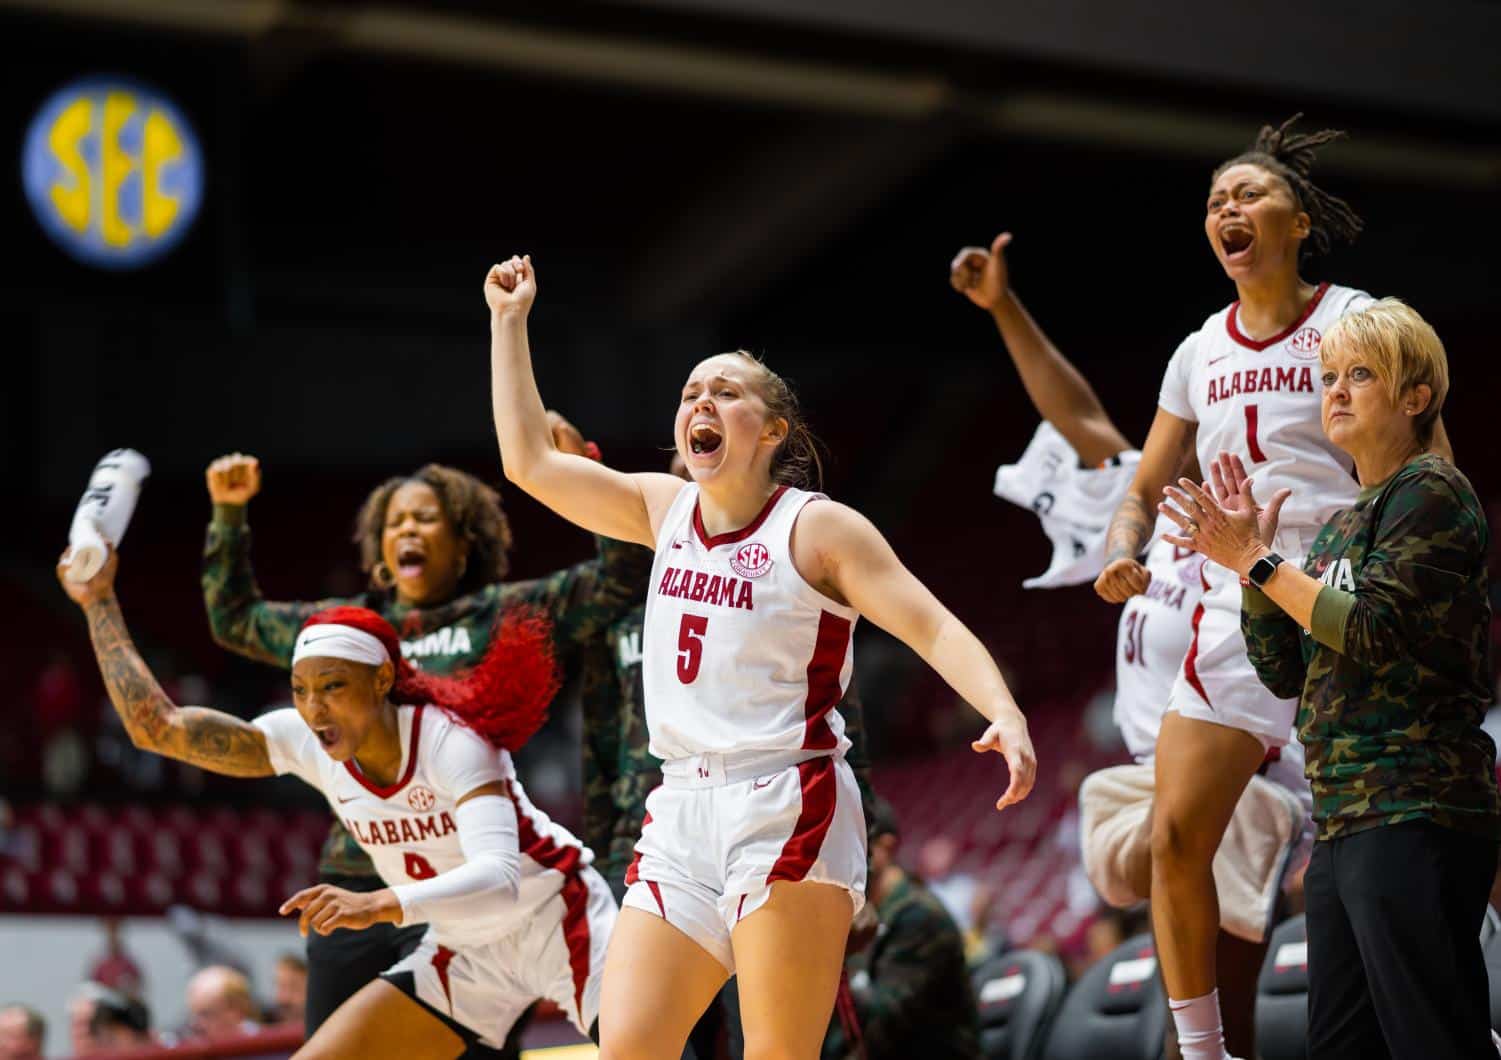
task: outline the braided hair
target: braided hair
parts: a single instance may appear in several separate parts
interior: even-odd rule
[[[1241,164],[1256,165],[1281,178],[1289,187],[1298,205],[1310,217],[1310,234],[1301,251],[1300,257],[1329,253],[1334,238],[1352,244],[1365,224],[1345,200],[1330,194],[1313,182],[1309,175],[1320,147],[1347,136],[1343,130],[1327,129],[1311,133],[1294,133],[1290,130],[1303,116],[1300,111],[1276,127],[1264,125],[1249,149],[1221,164],[1214,172],[1212,182],[1233,166]]]

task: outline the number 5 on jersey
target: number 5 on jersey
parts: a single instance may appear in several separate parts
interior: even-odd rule
[[[694,614],[683,614],[679,634],[677,658],[677,676],[682,684],[692,684],[696,679],[702,662],[703,642],[707,629],[708,617]]]

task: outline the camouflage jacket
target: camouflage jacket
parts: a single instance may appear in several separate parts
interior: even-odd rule
[[[649,753],[641,669],[643,606],[630,612],[611,627],[603,643],[587,653],[583,666],[581,697],[584,719],[584,842],[597,854],[599,870],[609,879],[625,874],[641,831],[647,795],[661,783],[660,760]],[[870,818],[872,794],[863,712],[853,681],[837,708],[845,720],[845,732],[852,744],[846,756],[859,784],[867,822]]]
[[[1418,819],[1490,837],[1501,837],[1501,809],[1495,775],[1495,746],[1479,725],[1492,700],[1489,649],[1491,615],[1486,570],[1488,531],[1484,513],[1466,477],[1438,456],[1423,454],[1383,483],[1362,490],[1353,508],[1337,512],[1318,533],[1303,569],[1324,583],[1314,604],[1311,631],[1305,631],[1258,590],[1245,590],[1241,623],[1251,660],[1263,684],[1279,697],[1301,696],[1297,730],[1306,749],[1320,839],[1330,839],[1380,825]]]
[[[411,663],[434,673],[447,674],[477,662],[488,645],[490,632],[504,610],[520,605],[537,608],[553,621],[559,663],[567,675],[580,663],[580,649],[598,640],[621,614],[641,602],[650,573],[650,553],[636,546],[599,538],[597,557],[538,579],[492,584],[438,607],[420,609],[399,603],[388,593],[367,592],[348,600],[273,602],[263,600],[250,564],[250,535],[243,506],[217,505],[207,533],[201,584],[214,641],[233,652],[276,666],[289,667],[296,636],[304,620],[317,610],[338,604],[356,604],[379,612],[396,627],[403,640],[403,654]],[[325,876],[375,876],[374,866],[336,820],[323,850],[319,872]]]
[[[978,1012],[965,959],[962,934],[937,898],[918,880],[906,876],[880,900],[876,910],[879,923],[875,939],[867,949],[849,959],[847,969],[867,1058],[917,1057],[934,1060],[976,1060],[980,1057]],[[828,1060],[857,1056],[836,1018],[827,1036],[822,1055]]]

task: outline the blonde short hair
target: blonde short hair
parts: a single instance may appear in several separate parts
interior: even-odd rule
[[[1415,418],[1414,426],[1419,441],[1426,445],[1430,442],[1449,387],[1449,375],[1446,352],[1436,332],[1416,310],[1397,298],[1385,298],[1364,309],[1344,316],[1324,335],[1320,349],[1321,360],[1326,360],[1334,352],[1360,351],[1368,360],[1369,366],[1384,387],[1394,406],[1404,393],[1417,385],[1427,385],[1432,393],[1429,405]]]

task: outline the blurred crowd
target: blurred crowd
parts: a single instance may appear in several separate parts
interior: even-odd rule
[[[119,920],[107,918],[101,922],[105,941],[103,953],[90,962],[67,1004],[68,1055],[78,1057],[109,1055],[151,1047],[174,1047],[208,1039],[221,1040],[285,1028],[302,1032],[307,982],[306,962],[299,953],[288,951],[277,957],[271,982],[256,984],[234,946],[233,932],[194,911],[179,906],[170,911],[167,919],[196,969],[188,981],[182,1002],[183,1020],[179,1025],[163,1025],[144,1000],[145,975],[122,943]],[[41,1013],[23,1004],[0,1004],[0,1060],[41,1060],[48,1027]]]

